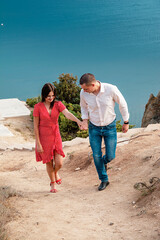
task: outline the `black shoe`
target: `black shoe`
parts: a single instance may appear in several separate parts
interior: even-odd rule
[[[101,183],[98,188],[99,191],[101,191],[105,189],[109,184],[108,180],[107,182],[101,182]]]

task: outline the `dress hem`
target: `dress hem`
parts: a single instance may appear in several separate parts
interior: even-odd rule
[[[40,158],[38,156],[36,157],[36,162],[43,162],[43,164],[45,164],[49,162],[54,158],[54,154],[53,155],[51,155],[50,160],[47,160],[46,161],[42,159],[37,159]],[[59,150],[57,151],[56,149],[53,150],[53,153],[55,153],[55,152],[60,155],[64,158],[65,157],[65,154],[63,153],[63,151],[59,151]],[[37,155],[37,154],[36,154]]]

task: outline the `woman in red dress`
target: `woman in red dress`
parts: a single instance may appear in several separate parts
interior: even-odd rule
[[[59,169],[62,167],[62,163],[63,157],[65,157],[64,153],[62,149],[62,142],[60,134],[58,122],[58,118],[61,111],[65,116],[65,117],[71,120],[76,122],[80,126],[82,122],[78,119],[72,114],[68,111],[61,101],[55,101],[56,95],[56,91],[53,85],[48,83],[43,86],[41,94],[42,101],[38,103],[34,106],[33,117],[34,115],[34,127],[36,142],[36,162],[43,161],[46,165],[46,169],[50,179],[50,184],[51,188],[50,192],[57,193],[56,184],[61,184],[61,180],[58,174]],[[53,159],[54,157],[55,166],[53,166]]]

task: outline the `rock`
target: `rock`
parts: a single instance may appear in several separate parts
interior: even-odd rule
[[[144,130],[144,132],[151,132],[160,130],[160,123],[156,123],[158,124],[149,124]]]
[[[115,168],[116,171],[121,171],[121,168]]]
[[[148,161],[152,158],[152,154],[151,156],[147,156],[143,158],[144,161]]]
[[[111,226],[115,224],[112,222],[109,223],[110,227]]]
[[[150,124],[160,123],[160,90],[158,94],[156,98],[153,94],[151,94],[147,104],[146,103],[145,110],[144,115],[143,115],[141,127],[146,127]]]
[[[79,171],[81,169],[79,167],[75,169],[75,171]]]

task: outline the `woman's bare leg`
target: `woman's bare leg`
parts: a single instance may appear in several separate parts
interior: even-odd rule
[[[55,159],[55,179],[56,181],[60,179],[58,172],[59,170],[62,166],[63,161],[63,157],[59,154],[55,152],[54,161]],[[61,182],[62,181],[57,182],[60,184]]]
[[[52,182],[51,186],[51,190],[54,189],[56,189],[55,178],[55,174],[53,166],[53,160],[49,161],[51,162],[46,163],[46,169],[51,182]]]

